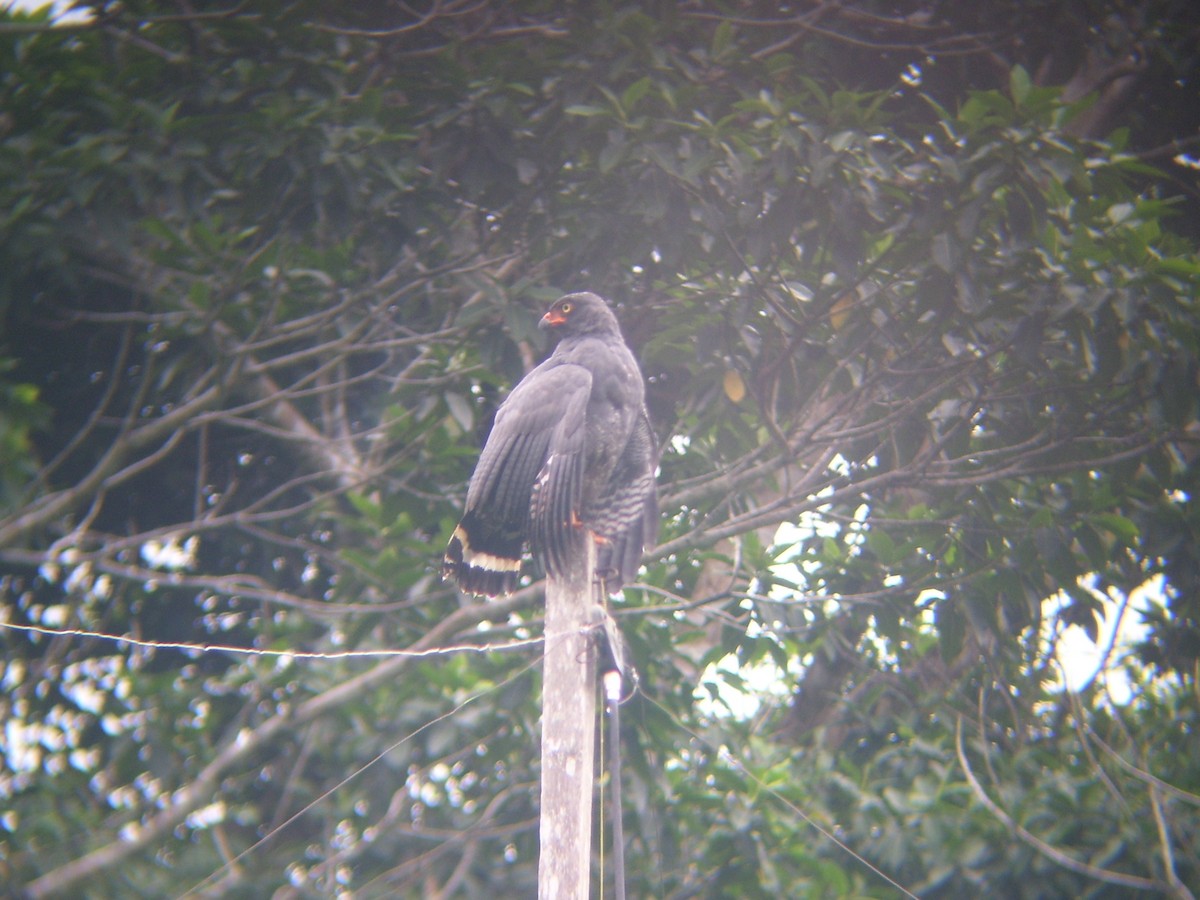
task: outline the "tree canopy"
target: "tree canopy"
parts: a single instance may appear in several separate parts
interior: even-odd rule
[[[1200,517],[1196,505],[1200,338],[1198,10],[1192,2],[639,3],[156,3],[79,3],[76,18],[0,13],[0,709],[0,880],[28,896],[457,896],[533,896],[536,879],[541,576],[498,603],[472,603],[438,580],[438,564],[491,416],[506,390],[546,352],[536,319],[560,293],[591,289],[611,300],[642,366],[660,454],[660,542],[613,608],[640,679],[623,712],[626,859],[632,896],[1123,896],[1134,888],[1182,898],[1200,881]],[[1078,633],[1099,648],[1100,673],[1077,691],[1063,690],[1061,644]]]

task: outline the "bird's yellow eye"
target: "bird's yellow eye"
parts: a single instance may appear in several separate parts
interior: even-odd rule
[[[560,310],[562,314],[569,314],[572,310],[572,304],[569,302],[565,302],[560,305]]]

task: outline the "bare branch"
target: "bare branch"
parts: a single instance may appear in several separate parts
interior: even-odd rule
[[[126,835],[38,877],[25,888],[26,895],[34,900],[67,893],[94,875],[116,865],[165,837],[191,813],[220,792],[221,779],[233,767],[262,750],[288,731],[324,715],[379,684],[396,677],[412,661],[408,656],[388,660],[313,697],[290,710],[276,713],[250,729],[233,734],[192,781],[173,792],[166,806],[137,828],[128,830]],[[510,612],[532,601],[536,591],[526,589],[509,596],[505,600],[462,607],[438,623],[407,649],[417,651],[431,648],[479,622],[502,619]]]
[[[978,801],[1018,839],[1058,865],[1077,873],[1102,882],[1142,890],[1169,890],[1169,886],[1160,881],[1108,870],[1076,860],[1032,834],[1017,823],[990,798],[974,774],[966,755],[963,742],[961,716],[956,724],[956,752],[965,775]]]

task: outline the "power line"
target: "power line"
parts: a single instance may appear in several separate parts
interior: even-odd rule
[[[232,645],[149,640],[82,629],[51,628],[44,626],[0,622],[0,629],[32,633],[56,637],[74,637],[98,639],[148,649],[175,650],[197,653],[225,653],[238,655],[295,659],[312,659],[329,660],[355,658],[388,658],[395,657],[418,658],[450,655],[458,653],[485,653],[509,651],[542,644],[545,639],[540,636],[501,643],[461,644],[418,650],[387,649],[327,651],[281,650],[236,646]]]

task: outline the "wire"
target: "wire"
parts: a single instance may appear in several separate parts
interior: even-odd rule
[[[414,651],[394,649],[330,651],[276,650],[219,644],[155,641],[82,629],[70,629],[0,622],[0,629],[58,637],[77,637],[104,640],[135,647],[203,653],[217,652],[248,656],[320,660],[399,657],[418,658],[452,655],[458,653],[487,653],[521,649],[544,643],[542,636],[501,643],[463,644]],[[622,682],[620,671],[605,672],[605,696],[609,721],[610,783],[613,823],[614,882],[617,900],[625,900],[625,873],[621,778],[619,710],[622,699]],[[182,897],[189,897],[389,754],[428,728],[455,715],[474,701],[503,688],[541,661],[536,659],[504,681],[469,697],[450,711],[425,723],[401,738],[294,814],[270,832],[185,893]],[[793,812],[807,824],[866,868],[911,900],[919,900],[914,894],[858,853],[744,766],[726,747],[717,747],[690,729],[668,708],[641,689],[640,694],[658,708],[681,730],[704,745],[751,780],[762,790]],[[610,651],[621,642],[613,640],[615,629],[600,622],[601,633],[608,632]]]
[[[321,803],[382,760],[393,751],[435,725],[456,715],[473,702],[503,689],[540,664],[540,660],[534,660],[523,666],[511,676],[467,698],[450,710],[424,723],[383,750],[370,760],[315,798],[243,851],[225,862],[215,871],[180,895],[179,900],[194,896],[206,885],[210,883]]]
[[[921,900],[918,896],[895,880],[853,849],[797,806],[779,793],[752,772],[725,746],[718,747],[683,724],[671,710],[641,689],[639,693],[666,715],[678,728],[706,747],[719,758],[736,769],[764,792],[786,807],[817,832],[851,857],[860,864],[911,900]]]
[[[611,670],[604,673],[603,678],[607,711],[609,720],[610,784],[610,799],[612,806],[612,833],[614,880],[616,900],[626,900],[626,883],[623,824],[619,710],[622,697],[622,678],[619,671]]]
[[[220,652],[237,655],[280,658],[288,660],[303,659],[329,660],[355,658],[384,658],[395,657],[418,658],[450,655],[458,653],[489,653],[520,649],[541,644],[545,640],[541,636],[502,643],[462,644],[418,650],[389,649],[329,651],[279,650],[216,644],[203,644],[148,640],[81,629],[61,629],[42,626],[0,622],[0,629],[41,634],[58,637],[79,637],[105,640],[120,644],[150,649],[177,650],[196,653]]]

